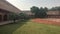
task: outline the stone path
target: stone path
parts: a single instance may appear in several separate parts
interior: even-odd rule
[[[7,24],[15,22],[13,21],[3,21],[5,22],[0,22],[0,25],[4,25]],[[16,22],[18,21],[17,19]]]
[[[60,19],[52,19],[54,18],[50,19],[45,19],[35,18],[37,19],[33,19],[32,21],[38,23],[48,24],[55,25],[59,25],[60,27]]]

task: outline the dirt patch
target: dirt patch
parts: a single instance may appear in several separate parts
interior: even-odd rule
[[[60,19],[56,19],[50,18],[45,19],[35,18],[37,19],[33,19],[32,21],[38,23],[48,24],[55,25],[59,25],[60,27]]]

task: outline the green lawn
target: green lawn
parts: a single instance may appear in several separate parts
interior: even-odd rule
[[[24,21],[22,22],[18,22],[14,24],[11,24],[0,26],[0,34],[60,34],[60,26],[49,25],[43,24],[34,23],[30,21]]]

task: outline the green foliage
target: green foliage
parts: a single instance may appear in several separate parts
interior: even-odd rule
[[[39,8],[35,6],[31,7],[31,12],[33,13],[37,13],[39,10]]]
[[[16,19],[17,16],[18,18],[18,15],[14,13],[11,13],[9,16],[10,21],[11,20]]]
[[[56,10],[60,11],[60,6],[58,7],[53,7],[49,10],[56,11]]]
[[[26,19],[27,17],[28,16],[24,13],[20,13],[19,15],[20,19]]]
[[[48,8],[46,6],[44,9],[45,12],[48,12]]]
[[[31,8],[31,12],[34,13],[35,13],[35,17],[42,18],[46,17],[47,14],[45,13],[49,10],[48,9],[47,7],[43,8],[41,6],[40,10],[38,7],[34,6],[32,7]]]
[[[60,7],[55,7],[56,10],[60,11]]]
[[[46,15],[47,9],[45,9],[41,7],[39,12],[38,13],[39,17],[42,18],[46,17],[47,13]]]

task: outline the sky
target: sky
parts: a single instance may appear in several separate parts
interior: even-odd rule
[[[41,7],[45,7],[52,8],[50,7],[60,6],[60,0],[6,0],[9,2],[13,5],[20,9],[21,10],[31,10],[29,9],[33,6],[36,6],[40,8]]]

